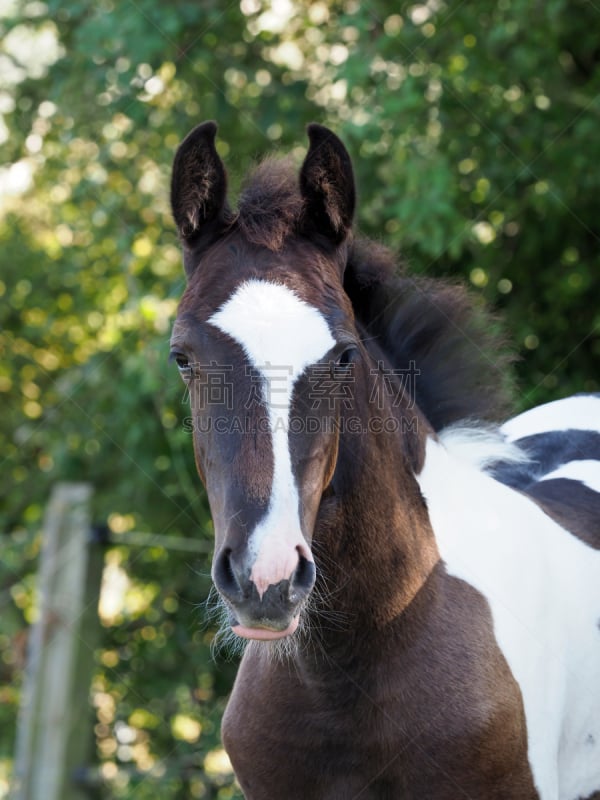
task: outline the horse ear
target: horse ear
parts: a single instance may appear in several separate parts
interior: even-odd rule
[[[310,145],[300,172],[300,189],[305,203],[304,222],[309,232],[317,232],[325,236],[337,246],[347,237],[351,227],[355,204],[355,184],[351,159],[341,140],[327,128],[313,123],[307,129]]]
[[[226,204],[227,178],[224,166],[215,148],[215,139],[218,125],[210,121],[200,125],[190,132],[179,147],[174,158],[171,182],[171,205],[173,217],[184,244],[190,244],[203,233],[224,227],[229,212]]]

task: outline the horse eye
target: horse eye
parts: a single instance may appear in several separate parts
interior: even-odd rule
[[[190,376],[191,372],[191,365],[187,357],[180,353],[172,353],[170,357],[171,360],[174,360],[179,370],[182,377],[186,378]]]
[[[358,352],[357,347],[351,346],[344,350],[336,362],[336,369],[342,373],[349,372],[352,368],[355,362]]]

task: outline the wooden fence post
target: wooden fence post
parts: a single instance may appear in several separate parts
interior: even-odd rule
[[[92,489],[88,483],[62,483],[54,487],[44,520],[42,546],[38,576],[38,615],[31,631],[18,730],[13,781],[10,797],[16,800],[82,800],[91,796],[73,779],[77,771],[85,767],[92,754],[93,720],[89,699],[94,649],[98,640],[99,624],[97,611],[103,560],[102,546],[91,541],[90,504]]]

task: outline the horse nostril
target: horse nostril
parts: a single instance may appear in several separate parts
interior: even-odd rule
[[[290,587],[290,600],[294,601],[293,595],[306,595],[310,592],[314,585],[316,576],[316,571],[314,562],[305,557],[299,550],[299,562],[292,576]]]
[[[230,548],[224,548],[215,561],[213,572],[213,579],[216,586],[223,595],[231,597],[239,597],[243,592],[242,588],[233,568],[232,561],[232,552]]]

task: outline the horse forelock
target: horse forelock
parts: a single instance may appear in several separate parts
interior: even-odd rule
[[[288,238],[294,234],[301,219],[304,202],[299,190],[297,174],[291,158],[277,158],[271,157],[260,162],[244,183],[239,197],[237,222],[241,233],[249,242],[275,252],[279,252]]]

